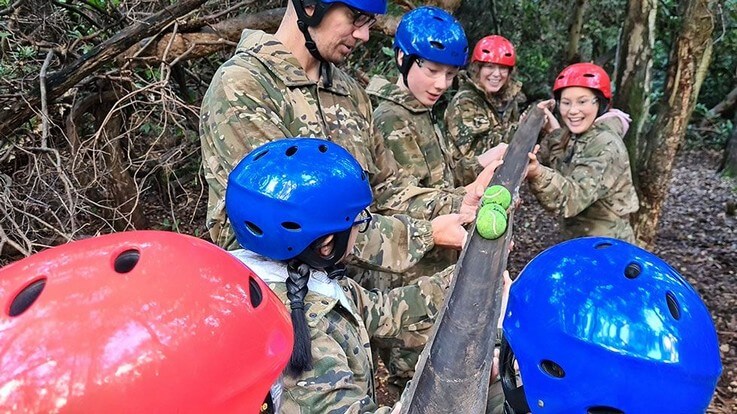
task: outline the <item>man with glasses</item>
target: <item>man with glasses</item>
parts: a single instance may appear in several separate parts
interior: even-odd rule
[[[213,241],[226,248],[237,247],[225,211],[224,195],[228,172],[246,153],[265,142],[292,136],[321,136],[340,144],[355,156],[368,173],[375,197],[371,210],[377,213],[368,231],[358,239],[355,250],[357,264],[367,267],[401,271],[416,263],[434,245],[461,249],[467,234],[462,225],[472,219],[480,197],[493,169],[489,168],[481,178],[466,189],[450,191],[419,187],[415,178],[401,171],[393,156],[373,129],[370,100],[358,83],[334,65],[344,62],[359,43],[369,39],[369,28],[375,20],[374,15],[386,12],[387,0],[291,0],[276,34],[272,35],[259,31],[245,30],[234,56],[217,71],[203,99],[201,113],[201,135],[204,170],[209,187],[208,226]]]
[[[452,15],[439,8],[425,6],[413,10],[405,14],[399,24],[394,39],[395,61],[400,74],[395,83],[378,76],[373,78],[366,91],[379,102],[374,112],[374,124],[382,136],[385,144],[389,148],[404,171],[417,178],[422,186],[450,191],[473,180],[481,169],[503,154],[506,144],[498,147],[479,157],[464,158],[446,138],[440,129],[433,112],[433,106],[451,85],[460,68],[465,65],[468,52],[468,42],[462,26]],[[420,277],[438,272],[457,261],[457,252],[446,249],[433,248],[417,265],[403,272],[362,279],[364,287],[383,291],[411,284]],[[390,374],[389,383],[401,389],[412,376],[422,345],[412,349],[399,349],[379,341],[375,344]]]

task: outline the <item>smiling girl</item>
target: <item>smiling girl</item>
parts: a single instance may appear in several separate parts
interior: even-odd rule
[[[446,110],[445,121],[450,138],[463,154],[478,154],[501,142],[507,142],[511,135],[510,130],[520,118],[520,107],[527,100],[522,90],[522,83],[513,77],[516,60],[516,54],[513,44],[507,39],[498,35],[490,35],[481,39],[474,48],[467,73],[461,73],[459,89]]]
[[[636,241],[628,216],[638,210],[639,204],[632,178],[628,153],[623,141],[630,119],[628,115],[609,106],[612,95],[609,75],[600,67],[590,63],[578,63],[565,68],[556,79],[553,89],[555,99],[537,104],[545,112],[546,118],[544,129],[547,134],[542,140],[539,154],[541,165],[535,155],[531,154],[527,177],[532,191],[543,207],[562,216],[561,228],[566,239],[590,235],[614,237],[630,242]],[[563,126],[551,111],[556,107]]]

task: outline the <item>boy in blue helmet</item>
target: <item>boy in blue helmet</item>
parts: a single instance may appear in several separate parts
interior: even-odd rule
[[[601,237],[585,237],[558,244],[534,258],[511,285],[503,326],[503,339],[500,368],[505,395],[507,414],[534,413],[599,414],[704,413],[709,405],[722,369],[717,334],[708,310],[695,290],[670,266],[653,254],[621,240]],[[515,372],[515,364],[519,365],[519,379]]]
[[[294,349],[287,370],[272,388],[272,397],[278,412],[288,413],[371,412],[389,413],[390,407],[376,407],[374,369],[369,341],[375,337],[401,339],[404,333],[433,322],[452,276],[452,267],[434,276],[421,278],[417,284],[384,293],[362,289],[355,281],[345,277],[342,262],[351,250],[358,234],[373,225],[367,209],[372,200],[368,176],[359,163],[344,148],[325,140],[304,138],[273,141],[256,149],[244,158],[230,174],[226,195],[226,208],[239,243],[244,249],[231,252],[262,278],[290,310],[295,333]]]
[[[417,178],[420,185],[450,191],[473,180],[483,168],[502,156],[507,144],[498,146],[477,158],[474,154],[464,159],[452,143],[448,141],[437,124],[432,107],[451,85],[460,68],[465,65],[468,53],[468,43],[462,26],[453,16],[440,8],[423,6],[406,13],[398,25],[394,40],[395,58],[399,73],[398,79],[393,83],[381,77],[373,77],[366,92],[377,99],[378,105],[374,111],[374,125],[404,171]],[[446,249],[434,248],[427,253],[417,265],[405,271],[361,278],[364,287],[384,290],[409,284],[422,275],[433,274],[456,262],[457,252]],[[390,349],[384,344],[376,344],[390,374],[390,383],[402,387],[411,377],[421,349],[407,350]]]

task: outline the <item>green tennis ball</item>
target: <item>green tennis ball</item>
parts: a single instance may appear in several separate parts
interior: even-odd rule
[[[507,211],[505,208],[498,204],[494,203],[488,203],[484,206],[487,206],[503,214],[506,219],[507,217]]]
[[[482,198],[482,205],[485,205],[491,203],[497,204],[501,206],[506,210],[510,206],[511,202],[511,193],[504,186],[498,185],[493,185],[485,190],[484,194]]]
[[[478,212],[476,222],[476,229],[481,236],[486,239],[496,239],[503,235],[507,228],[507,219],[505,214],[503,214],[491,205],[481,206]]]

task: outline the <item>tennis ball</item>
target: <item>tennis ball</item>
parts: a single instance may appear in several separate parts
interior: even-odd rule
[[[503,235],[507,228],[507,217],[491,205],[485,205],[480,208],[477,215],[476,224],[476,229],[481,236],[486,239],[496,239]]]
[[[501,206],[506,210],[510,206],[511,202],[511,193],[504,186],[498,185],[493,185],[485,190],[484,194],[482,198],[482,205],[485,205],[491,203],[497,204]]]
[[[503,214],[506,219],[507,217],[507,211],[505,208],[498,204],[494,203],[488,203],[484,206],[486,206],[490,207],[499,212]]]

